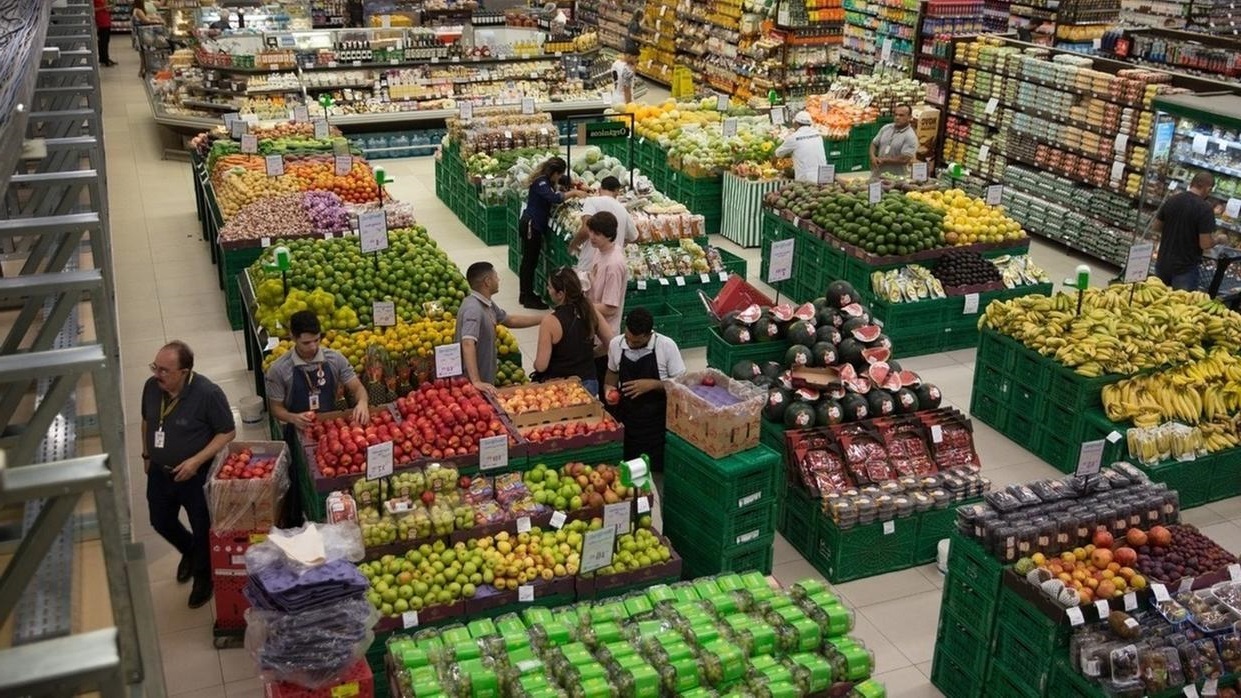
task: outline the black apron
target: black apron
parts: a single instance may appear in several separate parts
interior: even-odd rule
[[[318,397],[316,412],[331,411],[335,404],[336,386],[336,376],[327,361],[316,365],[295,366],[289,391],[284,402],[285,408],[292,413],[298,414],[312,410],[312,394]],[[287,526],[298,526],[304,519],[304,507],[306,503],[302,501],[300,482],[302,475],[297,468],[290,468],[290,490],[286,496],[285,517]],[[290,449],[291,453],[301,449],[300,453],[304,456],[306,444],[302,444],[296,436],[296,430],[291,424],[286,424],[284,430],[284,438]],[[306,468],[313,468],[315,464],[308,462]]]
[[[621,420],[625,427],[624,448],[624,458],[628,460],[644,455],[648,456],[653,472],[663,472],[666,425],[666,394],[662,391],[652,391],[636,398],[629,398],[622,394],[618,407]],[[658,339],[653,337],[651,341],[651,351],[636,361],[631,361],[623,350],[618,371],[619,383],[622,387],[628,381],[646,379],[660,380],[655,343]]]

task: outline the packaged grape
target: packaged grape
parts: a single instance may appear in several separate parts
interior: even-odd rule
[[[1177,646],[1181,664],[1185,675],[1186,682],[1197,683],[1206,679],[1208,670],[1198,648],[1194,642],[1185,642]]]
[[[358,509],[354,497],[347,492],[340,491],[330,493],[326,499],[325,508],[327,515],[327,522],[331,524],[340,523],[346,521],[358,522]]]
[[[1151,600],[1157,612],[1167,620],[1171,625],[1177,626],[1189,619],[1189,612],[1184,606],[1174,599],[1169,599],[1162,601],[1156,601],[1153,596]]]
[[[501,523],[508,520],[508,515],[502,507],[494,500],[477,503],[473,508],[474,526],[483,526]]]
[[[437,463],[433,463],[425,467],[426,488],[437,493],[446,493],[455,491],[459,480],[459,471],[455,466]]]
[[[1098,672],[1091,674],[1086,673],[1085,663],[1088,651],[1108,642],[1108,637],[1100,630],[1094,628],[1086,627],[1070,636],[1069,645],[1069,661],[1071,668],[1080,673],[1090,676],[1099,676]]]
[[[1234,674],[1241,673],[1241,634],[1234,630],[1216,637],[1219,658],[1225,674]]]
[[[697,660],[692,657],[684,657],[675,660],[653,664],[661,676],[661,681],[664,691],[674,695],[683,695],[700,686],[701,682],[701,669]]]
[[[1137,647],[1131,644],[1113,648],[1109,654],[1110,674],[1112,682],[1126,684],[1140,679],[1140,668]]]
[[[717,687],[739,680],[745,674],[745,656],[740,648],[725,639],[717,639],[703,645],[699,653],[703,677],[709,685]]]
[[[1032,506],[1040,504],[1042,501],[1034,491],[1029,487],[1023,484],[1014,484],[1006,488],[1006,491],[1023,506]]]
[[[493,487],[495,500],[506,506],[516,500],[529,496],[530,492],[522,479],[522,474],[518,472],[496,475]]]
[[[1214,640],[1208,638],[1204,638],[1193,643],[1198,650],[1202,659],[1202,669],[1205,673],[1203,679],[1219,679],[1223,674],[1223,664]]]
[[[829,662],[824,656],[814,653],[806,652],[791,655],[785,658],[784,663],[792,675],[794,683],[803,695],[815,695],[820,694],[828,689],[832,683],[833,673]]]
[[[831,589],[823,582],[812,578],[808,578],[801,581],[797,582],[790,587],[789,592],[790,596],[796,600],[806,599],[821,593],[830,593]]]
[[[833,675],[839,681],[856,681],[864,679],[872,674],[875,664],[873,652],[868,649],[864,643],[853,638],[829,638],[824,648],[824,654],[831,664]]]
[[[1006,513],[1015,511],[1023,506],[1020,500],[1007,490],[996,490],[985,495],[986,502],[1002,513]]]
[[[644,660],[636,656],[629,661],[617,662],[614,666],[608,667],[610,681],[620,698],[642,698],[647,697],[654,698],[659,695],[660,687],[660,674]]]
[[[750,656],[746,680],[752,692],[758,686],[769,683],[777,682],[791,683],[793,679],[792,673],[782,660],[768,655]]]

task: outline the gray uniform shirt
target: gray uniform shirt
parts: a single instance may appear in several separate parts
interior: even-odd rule
[[[477,365],[479,379],[487,383],[494,383],[497,368],[496,325],[507,319],[507,313],[493,302],[474,291],[462,301],[458,314],[454,340],[459,343],[464,339],[469,338],[475,341]]]
[[[335,379],[337,386],[343,386],[356,378],[356,373],[346,357],[337,351],[320,348],[318,354],[309,362],[301,359],[294,350],[288,351],[273,362],[265,374],[265,388],[267,398],[281,403],[288,407],[286,402],[294,377],[295,372],[305,366],[313,367],[319,364],[325,364]],[[327,410],[331,409],[330,405],[322,405],[320,409]]]
[[[877,146],[877,158],[887,158],[900,156],[913,158],[917,154],[918,140],[915,130],[910,126],[898,131],[894,124],[888,124],[882,127],[872,142]],[[872,173],[876,177],[883,174],[892,174],[902,176],[909,176],[909,165],[886,164],[877,166]]]

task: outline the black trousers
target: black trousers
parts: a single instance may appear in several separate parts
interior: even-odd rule
[[[97,31],[99,63],[102,65],[111,62],[109,51],[109,46],[111,35],[111,28],[96,27]]]
[[[172,473],[152,462],[147,477],[147,497],[151,527],[183,555],[192,555],[194,578],[210,580],[209,537],[210,517],[204,489],[207,479],[207,467],[200,468],[193,478],[182,482],[174,482]],[[182,507],[186,512],[192,529],[187,531],[178,516]]]
[[[543,231],[535,229],[527,218],[520,221],[521,253],[521,261],[519,269],[519,299],[523,302],[529,299],[539,298],[540,294],[534,287],[535,270],[537,269],[543,241]]]

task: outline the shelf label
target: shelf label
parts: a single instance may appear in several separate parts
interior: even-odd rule
[[[1185,593],[1191,591],[1195,578],[1187,576],[1182,578],[1179,584],[1178,593]]]
[[[1187,698],[1199,698],[1199,694],[1194,684],[1186,684],[1183,689],[1183,695]]]
[[[736,117],[725,118],[722,124],[722,135],[726,138],[731,138],[737,136],[738,125],[738,121]]]
[[[1228,571],[1231,582],[1241,582],[1241,564],[1234,563],[1228,566]]]
[[[1117,155],[1122,155],[1126,152],[1128,144],[1128,135],[1124,133],[1121,133],[1116,136],[1114,143],[1114,148]]]
[[[359,60],[356,60],[352,61],[352,66],[355,67],[361,67],[362,63],[363,62]]]
[[[638,290],[647,290],[647,283],[645,279],[637,279],[636,283]]]
[[[248,132],[248,126],[247,122],[238,119],[231,121],[229,126],[230,134],[233,138],[238,139]]]
[[[785,240],[773,241],[771,245],[767,283],[774,283],[791,279],[794,259],[795,237]]]
[[[258,152],[257,136],[253,134],[243,134],[241,137],[241,152],[244,154],[254,154]]]
[[[1078,462],[1075,472],[1075,476],[1089,476],[1097,474],[1100,468],[1106,442],[1105,438],[1081,443]]]
[[[888,62],[891,58],[893,48],[892,45],[892,37],[887,37],[882,44],[880,58],[881,62]]]
[[[1124,607],[1125,611],[1132,611],[1137,609],[1138,605],[1137,596],[1135,592],[1128,592],[1123,596]]]
[[[1150,586],[1156,600],[1160,602],[1165,602],[1171,599],[1165,585],[1161,583],[1152,583]]]
[[[1110,443],[1116,443],[1124,437],[1117,431],[1114,430],[1107,435],[1106,440]]]
[[[1207,152],[1209,140],[1207,135],[1200,134],[1194,134],[1192,141],[1192,153],[1205,155]]]
[[[923,182],[928,180],[928,164],[924,161],[912,163],[912,179],[916,182]]]
[[[526,97],[521,99],[521,108],[522,114],[529,115],[533,115],[535,112],[535,100],[532,98]]]
[[[686,284],[685,278],[682,276],[678,276],[674,279],[676,286],[680,287],[684,287]]]
[[[534,601],[535,595],[533,586],[528,584],[519,586],[518,591],[518,601],[524,603],[530,603]]]
[[[529,516],[522,516],[517,519],[516,524],[518,533],[528,533],[531,529],[531,520]]]
[[[771,107],[770,115],[771,123],[778,126],[786,124],[786,118],[785,107],[781,105]]]
[[[883,535],[891,535],[895,533],[895,521],[891,520],[883,522]]]
[[[294,106],[292,120],[295,122],[305,122],[309,121],[309,116],[308,109],[305,105]]]
[[[417,611],[407,611],[402,614],[402,622],[403,628],[408,629],[417,627],[419,624],[419,620]]]
[[[351,171],[353,162],[352,155],[336,155],[334,158],[335,175],[341,177],[347,176]]]
[[[868,186],[868,193],[869,203],[874,204],[878,203],[882,199],[883,190],[882,183],[877,181],[875,182],[871,182]]]
[[[817,180],[819,185],[832,184],[835,180],[835,165],[833,164],[819,166]]]
[[[366,211],[358,214],[358,227],[361,240],[361,249],[362,253],[379,252],[388,248],[389,244],[386,214],[383,209],[371,211]]]
[[[1204,683],[1202,692],[1202,696],[1218,696],[1218,687],[1219,679],[1213,677],[1207,679]]]
[[[1003,196],[1003,185],[996,184],[987,186],[985,201],[988,205],[995,206],[1001,205]]]
[[[1130,247],[1127,257],[1123,282],[1128,283],[1138,282],[1148,278],[1150,265],[1154,250],[1153,242],[1145,241],[1136,243]]]
[[[651,512],[651,499],[647,496],[639,496],[636,501],[637,514],[645,514]]]
[[[479,451],[479,468],[484,471],[507,467],[509,461],[508,436],[502,434],[495,436],[483,438],[478,441]]]
[[[980,297],[980,293],[970,293],[965,295],[964,300],[964,305],[963,314],[968,315],[977,314],[979,310]]]
[[[284,164],[282,155],[269,155],[265,157],[266,175],[273,177],[284,175]]]
[[[1224,210],[1224,216],[1235,219],[1241,217],[1241,198],[1230,197],[1227,201]]]
[[[1100,619],[1106,619],[1110,613],[1110,607],[1108,601],[1104,599],[1095,600],[1095,607]]]
[[[992,97],[987,101],[986,106],[984,111],[988,115],[993,115],[997,111],[999,104],[998,98]]]
[[[383,14],[380,19],[381,24],[381,28],[387,29],[391,28],[391,16],[387,14]]]
[[[1076,627],[1084,624],[1085,620],[1084,615],[1080,607],[1071,607],[1065,610],[1071,625],[1071,626]]]
[[[658,280],[661,286],[669,286],[670,284],[669,280],[665,277],[660,277]]]
[[[717,111],[724,112],[728,110],[730,101],[729,95],[723,94],[717,94]]]
[[[566,514],[562,511],[557,510],[553,512],[549,522],[549,525],[558,530],[563,528],[566,522],[567,518]]]
[[[367,461],[366,476],[369,481],[392,475],[393,469],[393,441],[388,441],[367,447]]]
[[[321,119],[314,121],[314,137],[317,139],[326,139],[330,137],[329,125],[327,121]]]
[[[393,326],[396,324],[395,303],[392,301],[373,301],[372,308],[372,318],[374,326]]]
[[[605,524],[602,528],[587,532],[583,537],[580,572],[585,573],[592,572],[607,566],[611,563],[615,545],[616,529]]]
[[[990,150],[990,145],[985,144],[980,147],[978,154],[978,158],[981,166],[985,166],[989,158]]]
[[[943,442],[943,430],[941,425],[936,424],[932,426],[930,431],[932,442],[936,444]]]
[[[1112,164],[1110,175],[1111,182],[1120,182],[1124,177],[1125,163],[1121,161],[1117,161]]]
[[[435,347],[436,378],[448,378],[462,375],[462,356],[460,343],[452,343]]]
[[[631,524],[630,506],[630,501],[625,501],[604,505],[603,528],[613,528],[618,536],[628,532]]]
[[[468,120],[472,119],[473,111],[473,105],[469,102],[463,102],[459,108],[459,117],[463,120]]]
[[[710,273],[702,273],[700,276],[700,282],[704,284],[710,283]]]

